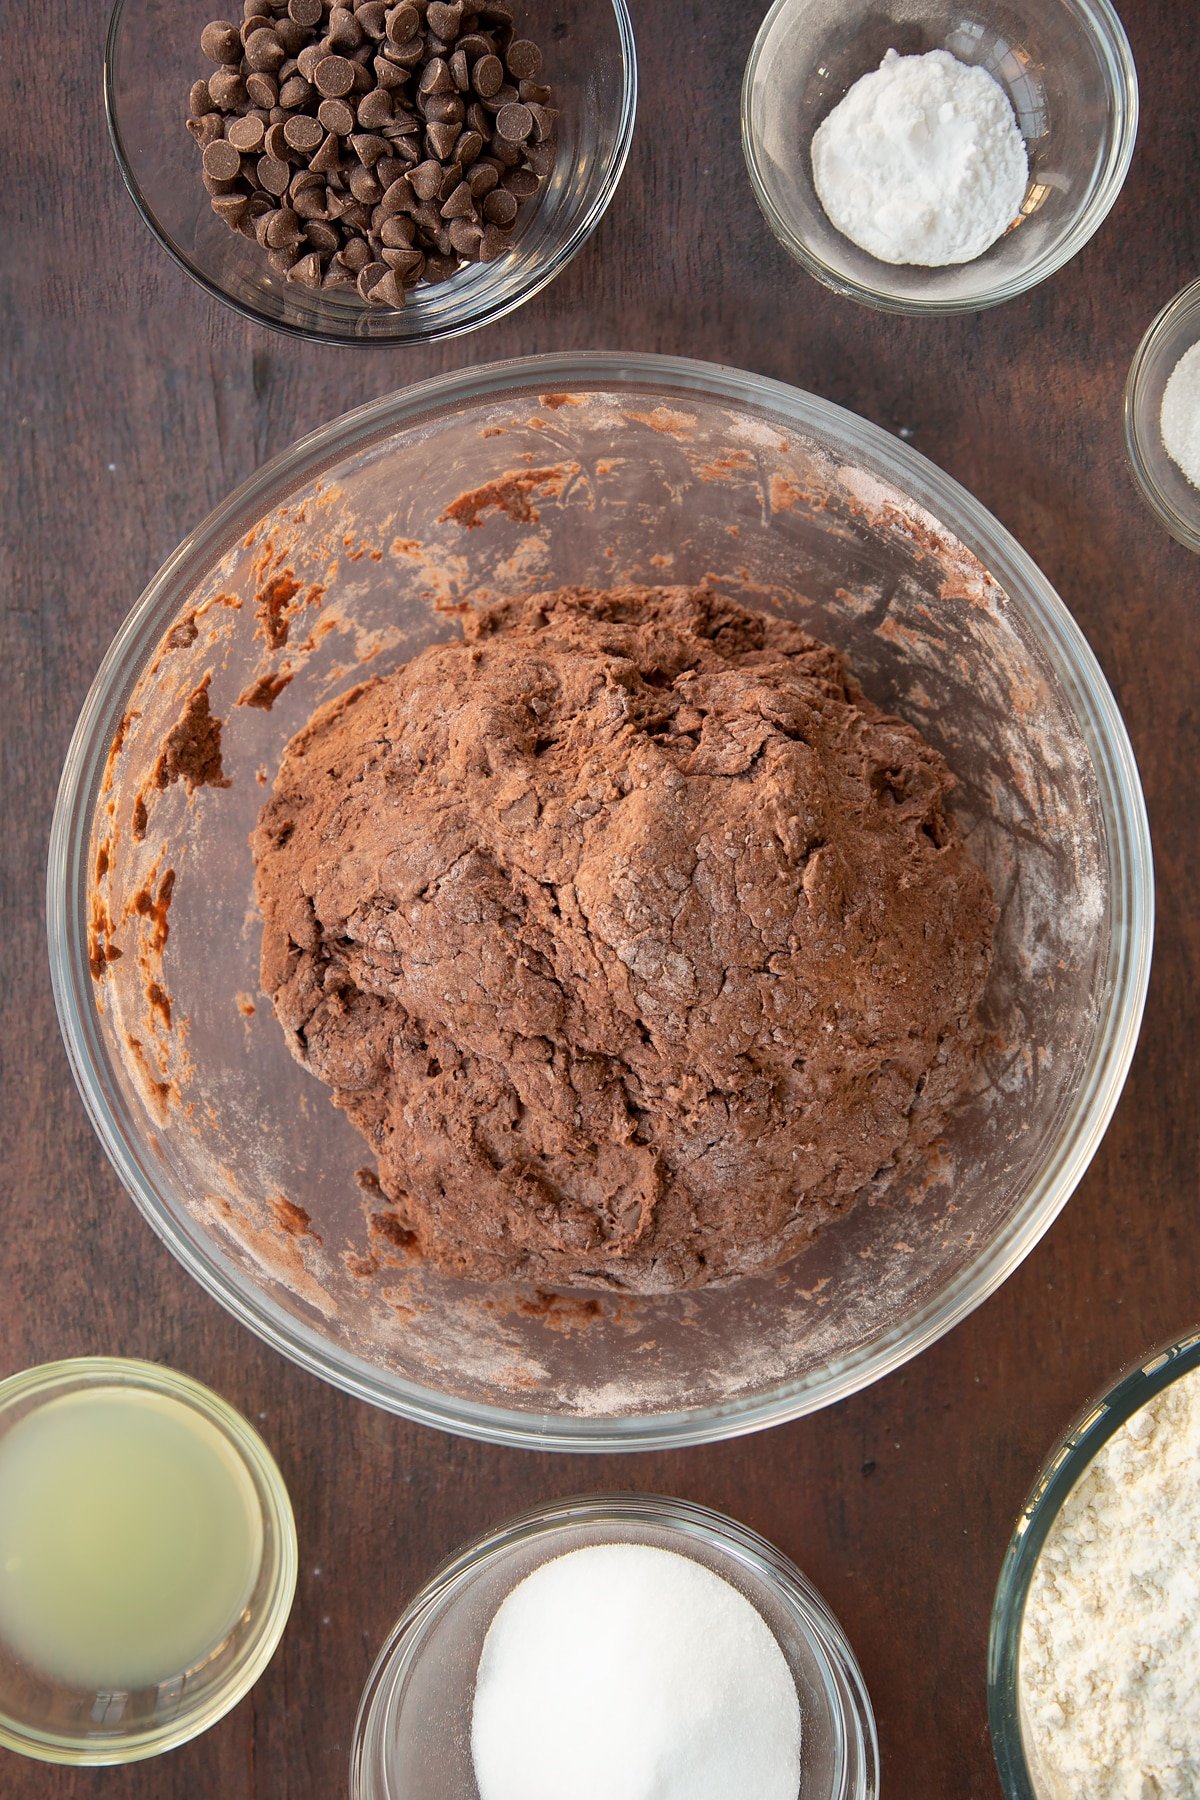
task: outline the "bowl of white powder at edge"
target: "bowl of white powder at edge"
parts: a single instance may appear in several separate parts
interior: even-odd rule
[[[988,1661],[989,1723],[1001,1783],[1008,1800],[1186,1800],[1200,1792],[1200,1329],[1141,1359],[1080,1413],[1047,1459],[1017,1522],[1003,1565],[992,1614]]]
[[[633,1494],[602,1494],[558,1501],[522,1515],[471,1543],[439,1569],[408,1606],[379,1654],[361,1700],[351,1756],[350,1800],[503,1800],[515,1779],[523,1800],[677,1800],[733,1800],[750,1783],[763,1800],[877,1800],[878,1748],[870,1701],[853,1652],[835,1618],[804,1576],[768,1542],[725,1516],[682,1500]]]
[[[1177,540],[1193,551],[1200,551],[1200,282],[1199,278],[1183,289],[1158,315],[1145,334],[1131,364],[1125,392],[1124,418],[1127,453],[1135,478],[1150,507]]]
[[[1120,192],[1133,150],[1138,118],[1137,79],[1127,37],[1109,0],[1012,0],[971,13],[929,0],[894,0],[884,9],[871,0],[775,0],[758,33],[747,64],[742,89],[742,140],[751,183],[766,219],[784,247],[826,286],[882,310],[905,313],[975,311],[1022,293],[1060,268],[1099,228]],[[814,182],[813,141],[822,131],[848,153],[827,176],[826,198],[853,237],[833,223]],[[1024,179],[1014,165],[1023,147]]]

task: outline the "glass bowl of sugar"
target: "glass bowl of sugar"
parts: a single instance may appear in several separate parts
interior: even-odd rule
[[[1200,1609],[1196,1604],[1200,1555],[1200,1329],[1143,1356],[1079,1413],[1046,1460],[1019,1517],[1002,1566],[992,1614],[988,1661],[989,1723],[1001,1783],[1008,1800],[1109,1800],[1128,1793],[1167,1794],[1193,1791],[1175,1783],[1195,1768],[1200,1742]]]
[[[1125,392],[1124,417],[1127,453],[1136,481],[1151,509],[1176,539],[1193,551],[1200,551],[1200,282],[1199,278],[1183,289],[1158,315],[1145,334],[1132,361]]]
[[[631,1800],[646,1794],[700,1800],[742,1786],[759,1800],[876,1800],[879,1752],[870,1700],[853,1652],[825,1602],[795,1567],[765,1540],[723,1515],[684,1501],[634,1494],[607,1494],[559,1501],[522,1515],[470,1544],[441,1567],[406,1609],[380,1652],[361,1701],[351,1759],[351,1800],[537,1800],[564,1794]]]
[[[754,42],[742,86],[742,144],[756,198],[778,240],[813,276],[836,291],[884,311],[915,314],[975,311],[1019,295],[1061,268],[1096,232],[1120,194],[1133,150],[1139,113],[1136,73],[1127,37],[1109,0],[1009,0],[968,11],[929,0],[775,0]]]

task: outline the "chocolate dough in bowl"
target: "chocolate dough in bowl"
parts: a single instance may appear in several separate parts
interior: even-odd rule
[[[50,920],[56,995],[82,1093],[115,1166],[158,1231],[207,1288],[270,1342],[348,1390],[410,1416],[496,1441],[580,1448],[638,1447],[730,1435],[814,1409],[895,1367],[978,1303],[1030,1249],[1078,1182],[1116,1102],[1135,1040],[1149,966],[1151,873],[1141,790],[1119,715],[1086,645],[1045,580],[985,511],[923,459],[837,407],[758,378],[669,358],[547,357],[441,378],[347,416],[276,460],[207,521],[162,571],[126,623],[93,688],[68,758],[51,847]],[[889,1181],[868,1188],[775,1268],[712,1283],[680,1252],[660,1293],[658,1276],[574,1286],[571,1263],[535,1257],[514,1268],[422,1255],[389,1194],[389,1169],[290,1049],[259,983],[262,934],[251,841],[289,742],[312,716],[432,646],[479,636],[480,621],[554,590],[625,588],[700,593],[710,616],[765,615],[770,644],[798,628],[847,657],[870,709],[896,715],[945,758],[955,782],[948,804],[970,865],[986,873],[999,912],[979,1015],[982,1048],[943,1126]],[[419,845],[432,815],[414,786],[409,821]],[[631,597],[620,628],[648,629]]]

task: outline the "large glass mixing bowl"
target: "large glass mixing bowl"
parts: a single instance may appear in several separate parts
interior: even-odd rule
[[[56,999],[78,1087],[109,1156],[146,1217],[192,1274],[241,1320],[293,1359],[351,1392],[419,1420],[502,1443],[580,1449],[641,1448],[722,1438],[799,1415],[854,1391],[913,1356],[984,1299],[1035,1245],[1081,1178],[1114,1108],[1134,1049],[1150,964],[1153,874],[1143,800],[1125,728],[1089,648],[1044,577],[985,510],[919,455],[835,405],[755,376],[670,358],[594,354],[534,358],[443,376],[349,414],[277,457],[207,518],[156,576],[118,634],[89,694],[67,758],[50,844],[49,934]],[[463,605],[485,594],[617,582],[698,582],[790,616],[848,653],[869,696],[912,720],[945,754],[959,781],[954,805],[1001,904],[980,1074],[934,1154],[877,1202],[858,1204],[773,1275],[677,1296],[557,1295],[471,1287],[410,1259],[379,1227],[363,1143],[317,1081],[293,1061],[259,988],[249,837],[285,744],[318,703],[457,631]],[[220,720],[220,766],[172,733],[193,698],[192,723]]]

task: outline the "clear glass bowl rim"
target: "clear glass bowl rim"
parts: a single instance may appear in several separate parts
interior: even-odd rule
[[[1132,748],[1111,691],[1085,638],[1046,578],[1005,529],[968,492],[919,453],[844,408],[765,377],[691,360],[638,353],[566,352],[500,362],[445,374],[370,403],[316,430],[268,462],[209,514],[166,561],[124,621],[94,679],[68,749],[51,828],[47,875],[47,923],[52,985],[70,1065],[89,1117],[117,1173],[150,1224],[194,1278],[233,1315],[282,1353],[345,1391],[414,1420],[479,1439],[518,1447],[599,1451],[672,1447],[721,1440],[795,1418],[847,1396],[903,1364],[978,1306],[1016,1268],[1052,1223],[1087,1168],[1115,1107],[1135,1048],[1148,982],[1153,932],[1153,877],[1148,822]],[[92,804],[117,722],[142,668],[183,599],[225,548],[299,484],[421,419],[479,399],[575,386],[640,391],[747,406],[875,471],[924,506],[974,552],[1008,592],[1014,593],[1080,715],[1094,760],[1109,837],[1114,925],[1108,972],[1108,999],[1091,1058],[1055,1147],[1023,1202],[981,1255],[906,1320],[843,1359],[739,1401],[687,1411],[605,1418],[519,1411],[457,1398],[405,1381],[329,1344],[258,1291],[238,1291],[203,1233],[158,1193],[151,1161],[123,1122],[120,1093],[108,1075],[86,956],[86,901]]]
[[[772,201],[760,161],[750,99],[759,64],[775,22],[796,0],[774,0],[755,37],[744,73],[741,92],[741,132],[744,157],[757,203],[778,241],[816,280],[838,293],[882,312],[910,315],[974,313],[1023,294],[1058,271],[1090,240],[1109,214],[1121,192],[1135,148],[1139,116],[1139,91],[1136,67],[1126,31],[1110,0],[1066,0],[1090,28],[1108,77],[1109,88],[1116,110],[1116,125],[1101,181],[1090,202],[1059,242],[1029,266],[983,295],[951,299],[902,297],[858,282],[833,268],[792,229]]]
[[[160,226],[144,197],[124,147],[113,85],[116,48],[129,0],[114,0],[106,37],[103,66],[104,106],[109,135],[124,184],[144,224],[175,263],[210,296],[255,323],[308,342],[347,346],[390,348],[434,342],[462,335],[498,321],[538,294],[558,276],[594,232],[619,185],[631,147],[637,109],[638,87],[636,43],[626,0],[609,0],[618,34],[622,68],[622,100],[613,153],[600,188],[573,230],[543,261],[519,259],[503,286],[463,319],[417,332],[378,333],[367,338],[279,319],[231,294],[194,264]]]
[[[791,1560],[758,1533],[718,1511],[684,1499],[630,1492],[573,1495],[528,1510],[479,1535],[442,1562],[407,1606],[381,1648],[363,1690],[351,1745],[350,1800],[366,1800],[363,1771],[375,1709],[387,1704],[420,1647],[422,1629],[431,1614],[442,1612],[482,1566],[508,1550],[578,1525],[651,1526],[716,1546],[750,1569],[782,1598],[820,1669],[836,1730],[841,1800],[878,1800],[879,1752],[874,1714],[863,1675],[845,1632],[823,1598]]]
[[[1004,1558],[992,1609],[988,1650],[988,1710],[993,1749],[1006,1800],[1048,1800],[1034,1785],[1021,1736],[1019,1702],[1019,1652],[1024,1610],[1037,1560],[1064,1504],[1083,1473],[1111,1436],[1164,1387],[1200,1366],[1200,1325],[1183,1336],[1168,1340],[1127,1366],[1117,1378],[1080,1409],[1046,1458],[1022,1508]]]
[[[157,1393],[191,1406],[215,1427],[240,1456],[250,1476],[278,1548],[276,1581],[257,1622],[225,1684],[191,1709],[180,1712],[163,1725],[105,1738],[78,1738],[59,1733],[32,1732],[0,1710],[0,1747],[39,1761],[77,1766],[108,1766],[139,1761],[179,1747],[213,1726],[250,1691],[275,1653],[290,1614],[298,1578],[298,1546],[293,1512],[284,1479],[268,1447],[248,1421],[214,1390],[183,1372],[141,1359],[106,1356],[81,1356],[36,1365],[0,1380],[0,1425],[10,1408],[33,1399],[43,1402],[65,1393],[116,1385]]]
[[[1146,451],[1147,432],[1156,433],[1158,446],[1162,449],[1158,418],[1147,420],[1144,411],[1145,384],[1150,361],[1161,342],[1169,336],[1178,324],[1194,312],[1197,317],[1198,343],[1200,339],[1200,281],[1200,276],[1188,284],[1161,309],[1145,333],[1131,363],[1124,396],[1124,427],[1127,458],[1142,496],[1173,537],[1192,551],[1200,552],[1200,495],[1197,496],[1197,521],[1190,521],[1180,514],[1155,478],[1151,460]]]

